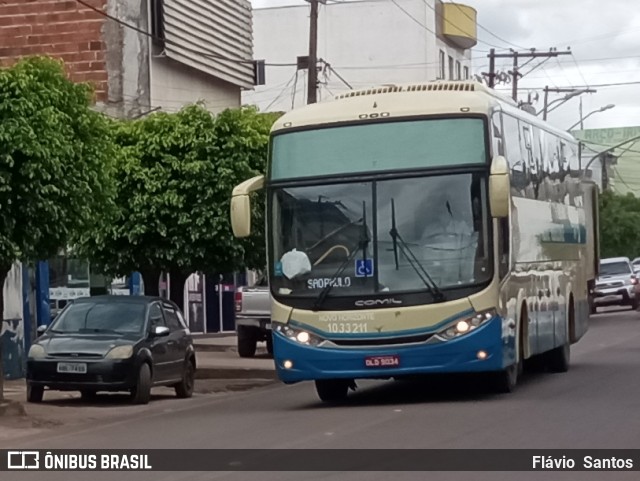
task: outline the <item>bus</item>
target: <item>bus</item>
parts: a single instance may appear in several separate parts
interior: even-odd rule
[[[587,332],[591,296],[598,270],[598,185],[582,174],[577,140],[522,109],[512,101],[480,83],[468,81],[438,81],[421,84],[386,86],[345,93],[333,100],[300,108],[283,115],[272,128],[267,175],[249,179],[233,189],[230,212],[234,236],[245,237],[251,233],[251,199],[255,192],[266,188],[268,272],[272,298],[273,357],[279,378],[287,384],[314,380],[319,398],[329,403],[344,400],[358,379],[394,379],[432,373],[482,373],[497,392],[511,392],[516,386],[525,361],[535,357],[553,372],[569,370],[571,346]]]

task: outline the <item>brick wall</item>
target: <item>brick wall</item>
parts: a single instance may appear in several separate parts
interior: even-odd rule
[[[108,77],[105,59],[105,46],[102,36],[102,28],[107,19],[85,7],[74,0],[2,0],[0,4],[0,66],[8,66],[21,57],[32,55],[48,55],[62,59],[72,80],[78,82],[91,82],[94,86],[97,99],[104,102],[107,98]],[[103,10],[107,0],[86,0],[94,6]]]

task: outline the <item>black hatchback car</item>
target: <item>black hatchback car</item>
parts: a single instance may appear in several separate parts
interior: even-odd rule
[[[78,299],[64,308],[48,328],[38,330],[40,336],[30,348],[27,363],[27,401],[32,402],[42,402],[45,388],[53,390],[79,390],[84,398],[91,398],[99,391],[130,391],[133,403],[144,404],[149,402],[151,388],[155,386],[173,386],[178,397],[187,398],[193,394],[196,360],[192,338],[181,312],[173,302],[161,298],[138,296],[99,296]]]

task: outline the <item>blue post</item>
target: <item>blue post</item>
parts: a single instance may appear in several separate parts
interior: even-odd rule
[[[51,323],[50,301],[49,294],[49,266],[48,261],[39,261],[36,265],[36,305],[37,326],[48,325]]]
[[[22,288],[23,310],[23,321],[24,343],[24,352],[28,352],[31,346],[32,336],[32,323],[30,307],[30,300],[31,288],[29,268],[27,264],[22,264]]]
[[[142,291],[141,274],[138,272],[132,272],[129,278],[129,285],[130,295],[137,296],[142,295]]]

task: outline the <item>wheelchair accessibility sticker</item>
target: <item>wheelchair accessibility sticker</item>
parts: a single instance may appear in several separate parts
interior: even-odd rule
[[[373,259],[355,259],[355,277],[362,278],[369,277],[373,277],[374,271]]]

